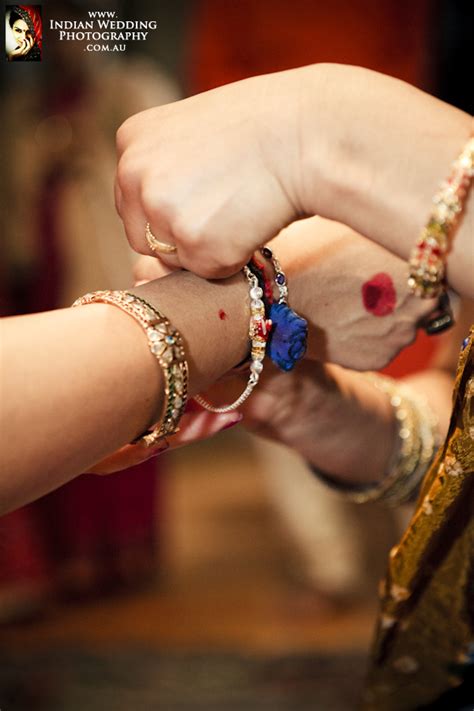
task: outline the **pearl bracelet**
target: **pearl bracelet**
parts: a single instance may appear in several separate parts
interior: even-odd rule
[[[200,395],[194,396],[194,400],[200,404],[203,408],[211,412],[222,414],[239,408],[250,395],[257,384],[263,369],[263,362],[266,350],[266,345],[270,332],[272,324],[270,320],[266,319],[264,303],[262,299],[263,291],[260,287],[257,278],[246,265],[242,270],[249,283],[250,307],[249,339],[251,343],[250,356],[250,373],[247,385],[241,395],[233,403],[222,406],[215,406],[211,404]]]

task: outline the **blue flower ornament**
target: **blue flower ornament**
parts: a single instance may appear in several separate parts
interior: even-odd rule
[[[305,354],[307,347],[308,324],[306,320],[297,314],[285,303],[273,303],[270,308],[269,316],[272,322],[272,329],[267,346],[268,350],[268,354],[273,362],[282,370],[287,372],[293,369],[296,364]]]

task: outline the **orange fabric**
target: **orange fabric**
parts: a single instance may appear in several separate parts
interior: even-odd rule
[[[192,25],[188,71],[190,91],[198,92],[252,75],[277,71],[316,62],[333,62],[362,65],[400,78],[419,86],[424,83],[427,38],[426,27],[429,16],[429,0],[419,0],[415,3],[404,0],[377,3],[372,0],[359,0],[349,3],[345,0],[333,0],[329,4],[310,0],[241,0],[223,3],[219,0],[201,0],[197,5]]]

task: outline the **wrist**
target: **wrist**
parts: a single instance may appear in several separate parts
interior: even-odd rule
[[[131,291],[162,311],[182,335],[189,367],[189,384],[188,388],[190,396],[204,390],[244,358],[248,351],[248,333],[250,309],[249,305],[248,286],[245,278],[241,272],[226,280],[217,282],[205,280],[189,272],[179,271],[167,276],[135,288]]]
[[[471,132],[471,116],[401,81],[364,68],[331,64],[323,64],[305,68],[306,78],[300,113],[303,166],[300,192],[304,213],[315,214],[342,222],[406,260],[428,215],[432,197],[438,185],[448,174],[450,166],[462,149]],[[466,254],[468,245],[465,225],[461,225],[455,244]]]
[[[318,410],[307,416],[312,420],[313,442],[308,442],[308,449],[305,455],[311,465],[324,471],[333,478],[345,484],[375,484],[384,478],[388,471],[397,445],[397,424],[393,409],[386,394],[379,391],[370,383],[366,382],[358,375],[335,366],[328,366],[326,370],[325,397],[320,399]]]

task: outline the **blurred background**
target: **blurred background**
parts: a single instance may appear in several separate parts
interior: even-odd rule
[[[292,453],[237,430],[110,477],[83,476],[54,493],[0,519],[0,707],[2,711],[100,709],[233,710],[250,709],[339,711],[354,708],[362,680],[375,617],[377,582],[384,571],[386,553],[399,535],[410,512],[346,504],[312,478],[301,460]],[[220,0],[141,0],[134,2],[43,2],[43,62],[0,63],[2,145],[0,294],[2,315],[27,313],[68,305],[80,294],[99,288],[125,288],[130,284],[133,259],[114,209],[115,132],[126,117],[140,110],[256,74],[324,61],[357,64],[399,77],[474,114],[473,97],[464,73],[472,47],[472,3],[468,0]],[[80,20],[92,9],[117,11],[119,19],[157,19],[158,28],[146,42],[130,43],[125,54],[85,53],[80,43],[61,42],[48,30],[49,18]],[[426,366],[437,341],[422,337],[387,370],[392,375],[408,374]]]

